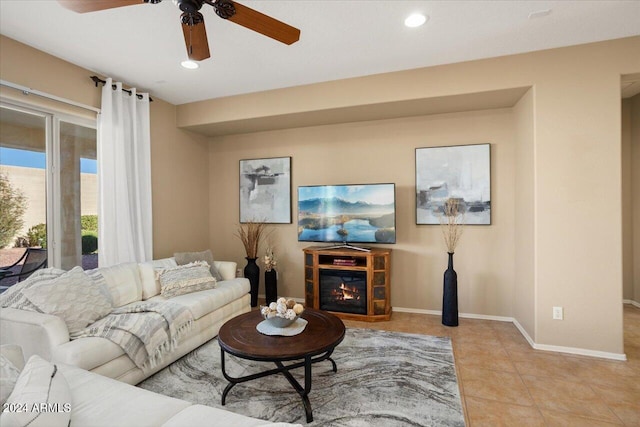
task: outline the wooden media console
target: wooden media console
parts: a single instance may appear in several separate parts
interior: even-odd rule
[[[348,247],[330,248],[315,246],[304,248],[305,301],[307,307],[328,311],[343,319],[370,321],[390,320],[392,309],[390,303],[390,259],[391,249],[375,248],[365,251]]]

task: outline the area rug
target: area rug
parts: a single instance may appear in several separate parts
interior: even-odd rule
[[[219,346],[215,338],[141,383],[142,388],[195,403],[222,408],[237,413],[274,422],[289,422],[312,426],[358,427],[443,426],[465,426],[456,377],[450,338],[362,329],[347,329],[344,341],[335,349],[333,356],[338,368],[337,374],[333,372],[329,360],[315,364],[312,369],[313,379],[310,397],[314,420],[307,425],[302,400],[282,375],[276,375],[236,385],[228,394],[225,407],[221,406],[221,395],[227,383],[221,374]],[[247,361],[226,355],[227,372],[236,377],[273,368],[273,363]],[[297,380],[303,384],[303,368],[293,371]]]

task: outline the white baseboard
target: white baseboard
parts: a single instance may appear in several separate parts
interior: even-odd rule
[[[564,353],[609,359],[623,361],[627,361],[626,354],[613,353],[579,348],[539,344],[534,341],[516,319],[509,317],[484,315],[465,313],[460,313],[458,317],[466,318],[497,321],[508,322],[512,322],[527,341],[532,348],[538,350]],[[392,311],[401,312],[437,315],[441,315],[441,311],[435,310],[427,310],[408,308],[394,307]]]
[[[623,302],[624,304],[628,304],[632,305],[637,308],[640,308],[640,302],[639,302],[632,300],[624,299]]]
[[[507,322],[512,322],[513,318],[509,317],[497,316],[485,315],[469,313],[459,313],[459,318],[465,318],[485,320],[489,320]],[[428,310],[409,308],[393,307],[393,312],[402,312],[424,314],[434,315],[441,316],[442,312],[439,310]]]
[[[586,356],[609,359],[620,361],[626,361],[627,359],[626,354],[622,353],[613,353],[579,348],[567,347],[550,345],[540,344],[535,344],[533,349],[539,350],[556,352],[579,355]]]

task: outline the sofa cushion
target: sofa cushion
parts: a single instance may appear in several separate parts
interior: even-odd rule
[[[133,302],[142,300],[142,285],[139,271],[137,263],[123,263],[108,267],[101,267],[96,269],[85,271],[97,284],[103,284],[109,290],[113,303],[113,307],[119,307]]]
[[[269,425],[271,424],[259,419],[252,418],[225,410],[198,404],[190,406],[177,414],[161,426],[163,427],[208,426],[217,425],[227,427],[253,427]]]
[[[179,265],[183,265],[198,261],[205,261],[209,265],[210,271],[213,277],[218,281],[224,280],[219,272],[214,262],[214,258],[210,249],[204,251],[198,252],[184,252],[174,253],[175,262]]]
[[[161,289],[158,275],[159,271],[178,266],[174,258],[165,258],[163,259],[155,260],[138,264],[142,285],[142,299],[146,300],[154,296],[159,295]]]
[[[211,275],[208,264],[202,260],[188,264],[160,271],[159,277],[161,288],[161,295],[168,298],[203,290],[212,289],[216,287],[216,279]]]
[[[73,391],[72,425],[86,427],[97,427],[130,426],[143,427],[159,426],[176,414],[191,405],[189,402],[161,395],[109,378],[76,367],[60,364],[59,368],[63,373]]]
[[[250,285],[248,279],[244,278],[239,278],[235,279],[218,282],[216,288],[182,295],[171,298],[171,301],[189,308],[193,315],[195,320],[199,319],[207,314],[212,312],[229,303],[240,298],[248,293],[250,289]],[[150,300],[167,300],[162,295],[158,295]]]
[[[108,292],[102,285],[94,283],[81,267],[74,267],[73,269],[54,279],[37,283],[24,291],[25,296],[37,307],[43,312],[61,317],[67,325],[70,336],[73,336],[97,320],[107,315],[112,309],[111,300]]]
[[[56,366],[34,354],[27,362],[18,379],[14,389],[7,401],[8,409],[14,404],[14,408],[20,408],[20,411],[3,411],[0,420],[3,427],[28,425],[32,427],[44,426],[49,427],[68,426],[71,416],[72,404],[70,388],[64,376]],[[42,407],[46,407],[46,410],[37,410]]]
[[[10,287],[4,293],[0,294],[0,306],[4,308],[12,308],[24,310],[41,312],[43,312],[24,296],[24,291],[34,285],[42,281],[50,280],[58,277],[64,274],[64,270],[53,268],[39,269],[25,280]]]
[[[83,338],[72,340],[53,348],[52,361],[58,362],[79,367],[84,369],[91,370],[97,367],[105,364],[115,359],[124,354],[123,349],[113,342],[105,338],[97,337],[83,337]]]
[[[13,390],[18,378],[20,374],[20,371],[4,354],[0,354],[0,405],[4,405],[8,398],[10,394]]]
[[[10,361],[12,365],[16,367],[18,371],[21,371],[25,365],[24,354],[23,350],[21,346],[16,344],[4,344],[0,346],[0,352],[6,359]]]

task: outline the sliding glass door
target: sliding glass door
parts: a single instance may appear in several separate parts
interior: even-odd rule
[[[97,267],[97,198],[96,137],[95,122],[67,116],[49,111],[39,111],[11,104],[0,103],[0,172],[3,188],[3,207],[0,211],[0,267],[12,264],[23,253],[26,247],[39,247],[47,249],[48,265],[66,269],[79,265],[89,268]],[[10,195],[11,200],[5,202],[6,195]],[[0,284],[7,286],[6,279]]]

